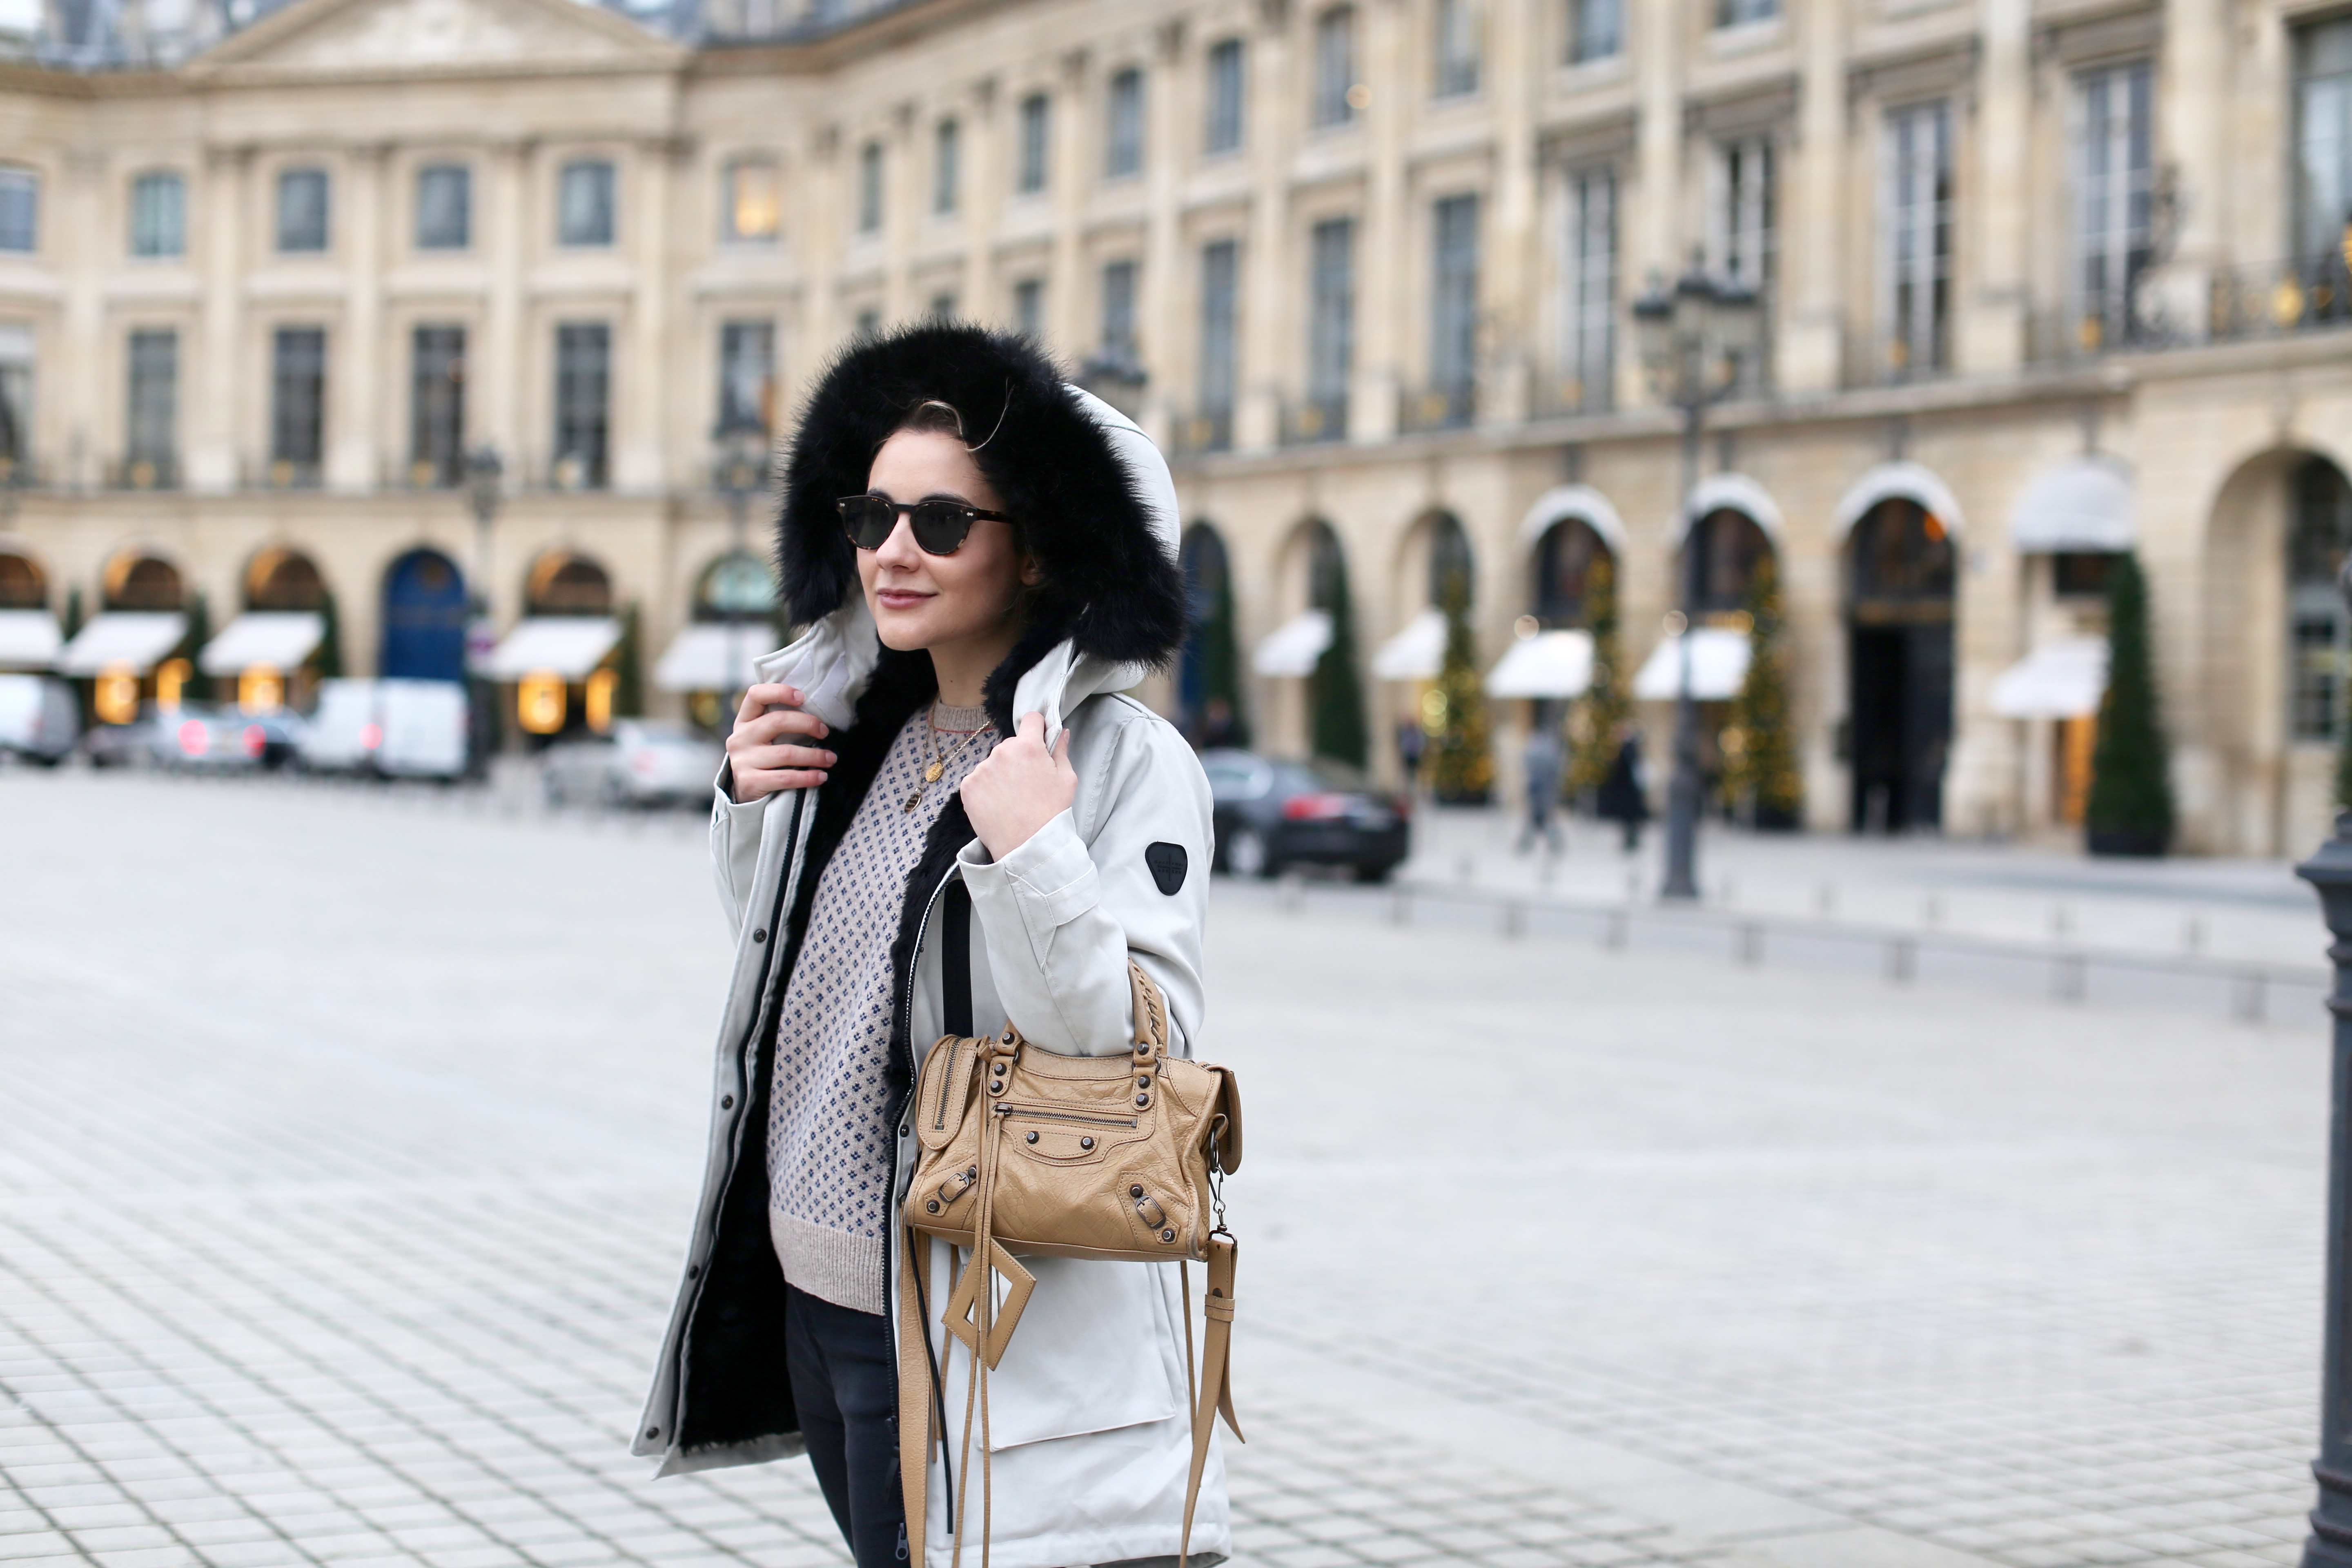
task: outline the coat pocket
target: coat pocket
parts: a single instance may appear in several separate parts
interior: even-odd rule
[[[1022,1445],[1168,1420],[1183,1409],[1180,1329],[1169,1294],[1173,1283],[1161,1278],[1167,1265],[1033,1255],[1022,1258],[1036,1284],[1002,1361],[988,1375],[989,1447],[999,1452]],[[960,1445],[970,1361],[961,1343],[950,1341],[954,1349],[944,1374],[950,1451]]]

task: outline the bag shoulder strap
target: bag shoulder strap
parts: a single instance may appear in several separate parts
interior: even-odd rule
[[[960,876],[950,881],[941,900],[942,1025],[945,1034],[965,1038],[973,1036],[971,946],[971,905],[970,892]]]

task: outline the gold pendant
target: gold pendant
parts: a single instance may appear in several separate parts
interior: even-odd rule
[[[937,782],[943,773],[945,763],[943,759],[931,761],[924,771],[923,778],[926,784]]]
[[[910,813],[916,808],[923,795],[924,791],[919,788],[908,796],[902,806],[902,811]]]

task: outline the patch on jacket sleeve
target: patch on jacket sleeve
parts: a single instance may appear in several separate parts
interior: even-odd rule
[[[1188,855],[1182,845],[1161,841],[1148,845],[1144,856],[1156,885],[1164,895],[1174,896],[1183,887],[1188,868]]]

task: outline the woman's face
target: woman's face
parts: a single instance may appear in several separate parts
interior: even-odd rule
[[[960,548],[947,556],[928,555],[914,542],[910,519],[901,513],[889,537],[877,550],[856,552],[863,591],[884,645],[899,651],[943,648],[972,639],[997,640],[1008,631],[1008,616],[1020,586],[1041,580],[1037,566],[1016,551],[1012,523],[985,517],[975,521]],[[947,499],[994,512],[1005,508],[961,440],[942,431],[899,431],[884,443],[869,471],[868,490],[901,502]]]

